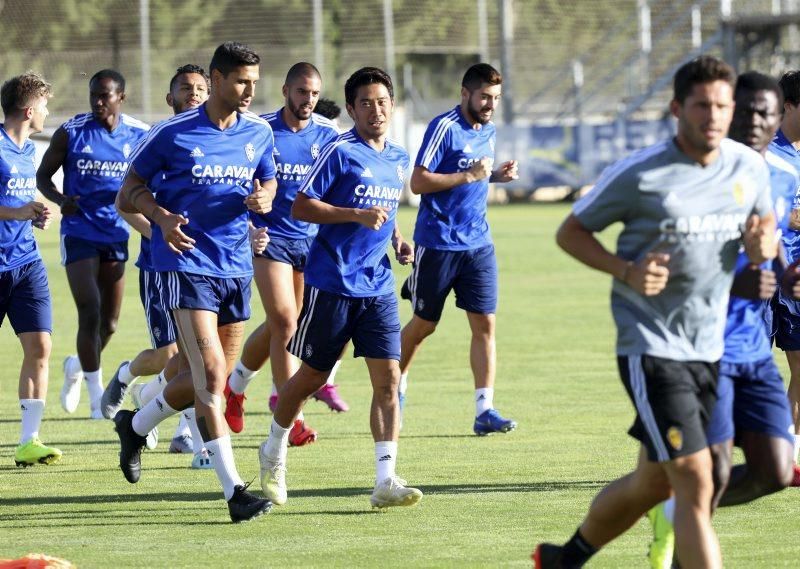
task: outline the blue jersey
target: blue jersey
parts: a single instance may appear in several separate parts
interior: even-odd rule
[[[796,167],[770,149],[769,148],[765,156],[770,170],[770,181],[775,210],[777,225],[781,231],[782,241],[787,259],[790,264],[800,256],[800,232],[791,229],[790,224],[791,214],[793,210],[800,208],[800,174]]]
[[[785,163],[792,167],[790,171],[793,169],[795,173],[800,173],[800,154],[786,137],[780,128],[771,143],[769,144],[767,156],[768,163],[774,166],[779,164],[776,158],[784,159]],[[790,229],[787,222],[787,226],[783,233],[782,239],[788,259],[791,261],[797,259],[800,254],[800,232]],[[793,209],[798,207],[797,197],[789,202]],[[800,186],[796,189],[800,192]]]
[[[291,215],[291,208],[298,191],[316,159],[326,145],[337,137],[339,133],[333,122],[320,115],[314,114],[306,127],[296,133],[287,126],[282,117],[283,108],[278,111],[261,116],[271,124],[275,138],[275,147],[273,153],[277,171],[277,192],[270,212],[265,215],[251,213],[252,222],[258,227],[267,227],[270,236],[299,240],[314,236],[318,230],[316,225],[293,219]]]
[[[446,250],[468,250],[481,248],[492,243],[486,215],[489,179],[482,180],[457,186],[448,190],[422,195],[414,233],[415,244],[430,248]],[[492,122],[475,129],[461,113],[458,105],[452,110],[435,118],[428,126],[415,165],[423,167],[432,173],[447,174],[466,171],[485,156],[494,159],[496,132]]]
[[[115,209],[114,203],[128,165],[128,161],[134,149],[147,133],[149,125],[122,113],[116,127],[110,132],[94,118],[90,112],[76,116],[62,125],[68,137],[67,151],[63,166],[64,177],[63,190],[65,195],[79,196],[77,214],[62,217],[60,233],[91,241],[106,242],[124,241],[128,239],[128,226]]]
[[[306,283],[321,290],[349,297],[375,297],[394,292],[394,280],[387,250],[393,231],[397,208],[410,160],[406,150],[387,138],[383,152],[379,152],[369,145],[353,129],[341,135],[326,147],[307,176],[299,192],[307,196],[337,207],[367,209],[376,205],[388,209],[388,220],[376,231],[353,222],[321,225],[319,231],[310,248],[304,274]]]
[[[193,249],[177,255],[164,242],[159,226],[154,225],[150,245],[153,269],[160,272],[175,271],[223,278],[252,276],[252,255],[248,231],[248,211],[243,201],[253,191],[253,179],[270,180],[275,178],[275,167],[272,156],[274,141],[272,131],[268,123],[254,114],[247,112],[238,114],[236,124],[222,131],[208,119],[204,105],[182,113],[155,126],[132,157],[131,166],[139,176],[146,180],[159,179],[154,196],[158,204],[170,212],[183,215],[190,221],[180,229],[195,241]]]
[[[21,149],[9,136],[0,124],[0,207],[18,208],[34,200],[36,189],[35,145],[32,141],[26,140]],[[0,224],[0,272],[11,270],[27,264],[40,258],[34,237],[31,221],[3,220]]]

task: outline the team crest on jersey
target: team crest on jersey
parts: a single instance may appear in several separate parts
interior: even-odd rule
[[[310,150],[312,158],[315,159],[319,156],[320,150],[320,146],[316,143],[312,144],[312,145]]]
[[[131,152],[131,148],[130,144],[126,143],[125,143],[122,149],[123,154],[126,159],[130,156]]]
[[[252,143],[248,143],[245,147],[245,153],[249,161],[251,162],[254,160],[255,156],[255,148],[253,144]]]
[[[401,183],[404,183],[405,179],[405,172],[404,168],[400,165],[398,165],[397,168],[397,174],[399,179]]]
[[[744,189],[740,183],[736,182],[733,188],[733,196],[736,204],[740,206],[744,205]]]
[[[156,326],[157,327],[153,327],[152,331],[155,338],[155,339],[160,341],[161,337],[161,332],[160,328]]]
[[[673,426],[668,429],[667,434],[667,439],[670,444],[675,451],[680,451],[683,445],[683,437],[681,429],[677,427]]]

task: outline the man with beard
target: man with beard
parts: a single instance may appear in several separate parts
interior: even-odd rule
[[[124,271],[127,258],[128,226],[116,211],[114,203],[128,165],[129,156],[145,135],[149,126],[121,112],[126,97],[124,76],[113,69],[104,69],[93,75],[89,82],[91,113],[80,114],[63,124],[54,134],[37,173],[37,186],[44,196],[61,208],[62,261],[78,313],[77,354],[68,356],[64,362],[64,382],[61,393],[61,404],[65,411],[73,414],[80,400],[81,378],[85,379],[89,392],[91,419],[102,419],[101,400],[103,392],[101,362],[101,353],[116,329],[124,291]],[[64,173],[63,193],[56,188],[52,178],[61,167]]]
[[[500,101],[503,77],[491,65],[480,63],[469,68],[462,79],[461,103],[450,111],[435,118],[428,126],[418,155],[410,182],[413,193],[422,195],[414,235],[416,247],[414,269],[402,287],[402,297],[411,301],[414,315],[402,331],[400,399],[403,408],[409,368],[424,339],[435,331],[450,290],[455,290],[457,306],[466,311],[471,331],[470,361],[474,378],[476,411],[473,429],[477,435],[508,432],[516,428],[516,422],[501,416],[493,405],[496,364],[495,341],[495,316],[497,304],[497,269],[495,251],[486,217],[488,186],[490,182],[508,182],[517,178],[517,161],[511,160],[493,170],[496,134],[491,118]]]
[[[321,92],[321,76],[311,63],[299,62],[289,69],[282,90],[285,100],[284,108],[261,116],[271,124],[275,137],[274,159],[276,163],[278,187],[272,210],[265,215],[251,214],[254,226],[267,228],[269,239],[266,249],[254,257],[254,276],[266,314],[266,320],[247,339],[241,356],[226,386],[226,419],[232,431],[241,432],[244,427],[244,393],[249,383],[270,355],[274,386],[279,391],[297,369],[296,359],[287,351],[287,346],[297,327],[297,320],[303,299],[304,271],[310,245],[317,232],[317,225],[294,219],[291,214],[292,204],[305,177],[324,147],[339,135],[333,122],[313,112]],[[293,423],[288,443],[297,447],[316,441],[317,433],[306,425],[301,411]],[[333,385],[326,384],[315,397],[323,399],[338,410],[346,410]]]

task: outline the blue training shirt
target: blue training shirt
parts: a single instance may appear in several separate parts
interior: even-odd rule
[[[414,241],[419,245],[434,249],[459,251],[475,249],[490,245],[492,241],[486,216],[489,178],[471,183],[460,185],[447,190],[422,195],[414,233]],[[496,133],[495,126],[490,122],[476,130],[462,114],[459,105],[454,109],[433,119],[427,128],[414,166],[421,166],[433,173],[446,174],[466,171],[485,156],[494,159]]]
[[[277,111],[262,116],[272,127],[275,139],[275,145],[273,153],[277,172],[277,192],[270,212],[265,215],[251,213],[251,218],[255,227],[267,227],[270,236],[299,240],[314,236],[317,232],[317,225],[293,219],[291,215],[291,207],[305,177],[325,146],[339,135],[338,130],[333,122],[319,114],[313,114],[307,126],[302,130],[295,132],[282,119],[283,107]]]
[[[791,214],[793,210],[800,208],[800,174],[795,166],[777,154],[771,148],[766,151],[765,157],[770,170],[771,185],[778,229],[781,229],[782,243],[789,264],[797,259],[800,254],[800,232],[791,229],[790,224]]]
[[[139,142],[146,136],[149,125],[122,113],[116,127],[110,132],[95,119],[90,112],[76,116],[62,125],[68,137],[67,153],[63,166],[64,176],[63,191],[65,195],[79,196],[77,214],[62,217],[61,234],[104,243],[128,240],[129,231],[128,226],[115,209],[114,203],[129,163],[129,159]]]
[[[10,137],[0,124],[0,206],[17,208],[35,200],[36,184],[35,147],[32,141],[26,140],[21,149]],[[0,222],[0,272],[12,270],[41,258],[33,235],[32,221],[5,220]]]
[[[307,176],[299,192],[307,196],[337,207],[366,209],[376,206],[388,209],[388,220],[376,231],[354,222],[320,225],[318,233],[311,245],[304,274],[306,283],[321,290],[349,297],[374,297],[394,292],[394,279],[387,250],[393,231],[397,208],[410,162],[409,154],[400,145],[387,139],[383,151],[378,152],[359,136],[355,128],[341,135],[326,147]]]
[[[150,247],[153,269],[157,271],[176,271],[223,278],[252,276],[252,255],[248,231],[248,211],[243,200],[253,191],[253,179],[270,180],[275,178],[275,167],[272,155],[274,142],[272,131],[268,123],[253,113],[239,113],[235,124],[222,131],[208,119],[204,105],[182,113],[161,123],[154,128],[132,157],[131,166],[141,178],[152,181],[156,175],[161,175],[154,194],[158,204],[170,212],[183,215],[190,221],[180,229],[195,241],[194,249],[178,254],[169,249],[163,239],[159,226],[154,225]]]
[[[789,171],[793,170],[796,175],[800,175],[800,154],[779,128],[768,148],[767,159],[772,173],[773,167]],[[800,256],[800,232],[789,228],[787,219],[786,227],[782,229],[782,240],[788,260],[791,262]],[[786,215],[790,215],[792,209],[800,207],[800,202],[797,197],[797,192],[800,192],[800,184],[797,185],[794,198],[788,202],[792,207]],[[781,159],[785,162],[781,164],[777,159]],[[787,164],[792,168],[785,168]]]

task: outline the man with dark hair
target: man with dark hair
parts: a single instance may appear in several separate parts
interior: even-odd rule
[[[414,314],[402,331],[400,402],[403,407],[409,369],[424,340],[435,331],[449,293],[455,290],[457,306],[466,312],[472,335],[470,357],[475,389],[475,419],[472,430],[478,435],[508,432],[516,428],[516,422],[501,416],[493,404],[496,363],[495,340],[495,315],[497,307],[497,268],[495,251],[486,217],[489,182],[507,182],[517,179],[517,161],[506,161],[493,171],[496,134],[491,118],[500,101],[502,85],[501,74],[488,64],[476,64],[469,68],[463,77],[460,104],[450,111],[433,119],[426,130],[411,178],[411,191],[422,196],[414,234],[415,247],[415,268],[403,285],[402,297],[411,301]]]
[[[636,470],[606,486],[594,500],[583,523],[565,545],[539,544],[533,556],[537,568],[582,567],[598,550],[633,526],[645,512],[674,493],[676,550],[682,567],[722,567],[719,544],[710,522],[713,487],[712,466],[705,429],[715,403],[719,360],[724,351],[723,334],[728,293],[742,239],[750,262],[758,264],[776,256],[775,223],[769,192],[769,172],[762,157],[744,145],[725,139],[733,113],[733,69],[715,58],[704,56],[686,63],[676,72],[674,97],[669,108],[678,121],[677,136],[631,155],[606,170],[590,193],[580,200],[558,230],[557,242],[566,252],[588,266],[614,276],[611,305],[617,328],[617,358],[620,375],[638,414],[629,433],[641,443]],[[624,223],[616,255],[606,250],[594,234],[617,221]]]
[[[81,390],[81,378],[85,379],[89,393],[91,418],[102,419],[101,400],[103,391],[101,363],[101,353],[116,329],[124,291],[124,271],[127,258],[128,226],[115,210],[114,203],[132,152],[145,135],[149,126],[121,112],[125,100],[124,79],[117,71],[105,69],[96,73],[89,82],[91,113],[81,114],[63,124],[54,134],[37,173],[37,183],[42,194],[61,208],[62,261],[78,313],[77,354],[68,356],[64,362],[64,382],[61,393],[61,404],[65,411],[72,414],[78,406]],[[64,172],[63,193],[57,189],[52,179],[60,167]]]
[[[35,201],[36,182],[34,161],[35,147],[29,136],[42,131],[48,113],[47,104],[51,94],[51,87],[42,76],[31,71],[7,80],[0,89],[0,102],[5,118],[0,128],[0,244],[0,326],[7,315],[22,347],[23,357],[20,371],[18,393],[21,412],[21,429],[19,443],[15,451],[16,466],[30,466],[37,463],[51,464],[60,460],[62,453],[59,449],[45,446],[38,437],[46,401],[51,346],[52,314],[47,274],[33,235],[33,226],[43,230],[50,224],[51,212],[43,203]]]
[[[128,213],[121,206],[122,194],[117,195],[117,211],[130,225],[141,234],[141,249],[136,265],[140,270],[140,294],[153,348],[141,351],[133,360],[123,362],[105,389],[102,400],[102,413],[107,418],[112,420],[121,407],[128,389],[139,377],[158,374],[158,378],[143,386],[134,398],[136,406],[140,407],[156,396],[178,371],[177,361],[168,367],[168,362],[178,353],[176,329],[172,315],[165,303],[166,291],[159,272],[154,270],[150,253],[151,224],[144,215]],[[178,68],[170,83],[170,90],[166,97],[166,103],[172,108],[175,115],[198,107],[208,99],[209,91],[208,78],[203,67],[189,64]],[[213,468],[199,436],[192,436],[191,429],[195,429],[194,412],[192,408],[184,411],[178,429],[170,445],[170,452],[193,452],[192,468]],[[157,442],[157,429],[153,429],[147,448],[153,448]],[[153,179],[150,188],[156,189],[160,180]]]
[[[771,308],[762,298],[770,300],[775,287],[775,273],[769,263],[754,269],[745,253],[741,252],[738,257],[735,277],[728,306],[724,341],[725,349],[721,360],[717,391],[718,398],[707,429],[707,440],[712,457],[715,487],[712,508],[743,504],[783,489],[790,484],[792,477],[793,426],[783,381],[773,358],[771,343],[765,321],[771,321]],[[767,149],[780,124],[782,101],[781,88],[774,78],[755,72],[749,72],[738,76],[734,96],[735,106],[729,137],[757,151],[766,159],[770,172],[771,197],[780,232],[785,235],[791,231],[789,223],[800,178],[792,166]],[[649,552],[650,565],[655,569],[672,566],[674,498],[648,511],[655,536]],[[745,463],[731,468],[734,437],[737,445],[744,451]],[[782,271],[787,255],[783,254],[775,260],[777,273]]]
[[[252,276],[252,251],[249,241],[248,212],[265,213],[269,211],[276,184],[272,132],[267,122],[248,111],[259,76],[258,55],[245,45],[227,42],[215,50],[211,67],[211,94],[206,102],[159,124],[136,150],[121,190],[121,206],[130,213],[143,213],[152,225],[151,253],[152,265],[166,283],[167,302],[175,321],[180,352],[191,368],[170,381],[162,392],[135,413],[121,409],[114,418],[121,445],[119,466],[130,483],[139,481],[145,435],[166,418],[194,404],[199,431],[224,492],[232,522],[245,521],[269,511],[272,504],[249,493],[235,466],[231,440],[223,415],[222,400],[226,379],[241,346],[245,321],[250,317],[250,283]]]
[[[397,208],[409,162],[407,151],[386,138],[394,106],[391,78],[380,69],[367,67],[357,71],[346,81],[345,92],[348,113],[355,123],[354,128],[327,145],[305,178],[292,206],[292,217],[321,226],[310,248],[306,265],[303,306],[296,332],[289,343],[289,351],[302,360],[300,368],[281,389],[268,438],[260,447],[261,481],[264,492],[276,505],[287,501],[285,474],[289,429],[305,401],[322,386],[346,343],[352,339],[355,357],[365,357],[373,388],[370,424],[375,446],[376,476],[374,491],[370,499],[372,507],[412,506],[422,498],[422,492],[409,486],[395,474],[399,430],[397,386],[399,381],[400,323],[392,270],[386,250],[391,240],[397,260],[404,265],[413,259],[412,248],[403,240],[395,221]]]
[[[270,123],[275,136],[274,158],[276,163],[278,187],[272,210],[265,215],[251,214],[252,222],[258,227],[266,228],[270,238],[266,250],[254,256],[254,276],[267,318],[248,338],[226,387],[226,419],[231,430],[238,433],[244,429],[244,393],[249,383],[270,356],[274,394],[270,398],[270,408],[277,399],[277,393],[297,369],[296,359],[285,349],[297,328],[297,320],[303,298],[304,281],[303,276],[310,245],[317,232],[317,225],[294,219],[291,214],[292,204],[305,177],[324,147],[339,135],[332,122],[314,113],[321,88],[321,76],[311,63],[301,62],[290,67],[282,88],[285,104],[281,109],[261,116]],[[301,446],[315,442],[317,432],[306,424],[302,411],[294,420],[289,437],[289,445]],[[338,411],[347,410],[347,406],[338,395],[335,385],[326,384],[316,396]]]
[[[332,121],[336,121],[341,113],[341,108],[334,100],[323,97],[319,97],[315,111],[316,113]]]
[[[800,336],[797,332],[800,327],[800,300],[792,298],[779,290],[775,313],[776,332],[775,337],[776,346],[785,352],[790,371],[788,395],[794,426],[795,439],[794,448],[794,474],[792,486],[800,486],[800,398]],[[790,164],[800,174],[800,104],[800,70],[786,72],[779,81],[783,96],[783,116],[779,130],[770,145],[770,152]],[[793,216],[792,231],[785,232],[783,240],[786,246],[787,258],[790,263],[800,257],[800,215]]]

